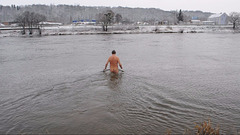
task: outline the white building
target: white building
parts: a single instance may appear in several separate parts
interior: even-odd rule
[[[46,26],[57,26],[64,25],[62,23],[52,22],[40,22],[39,24]]]
[[[225,13],[218,13],[220,14],[215,14],[211,15],[208,19],[208,21],[212,21],[213,22],[217,25],[227,25],[228,23],[228,15]]]
[[[198,25],[202,24],[200,20],[191,20],[191,22],[190,20],[191,24]]]
[[[205,25],[215,25],[215,22],[211,21],[202,21],[202,24]]]

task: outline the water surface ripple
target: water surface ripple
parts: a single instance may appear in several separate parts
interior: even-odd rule
[[[210,118],[214,125],[219,124],[221,133],[234,133],[240,130],[240,103],[239,78],[240,60],[239,34],[134,34],[130,35],[92,35],[58,36],[23,38],[9,37],[0,39],[0,102],[0,133],[62,133],[69,134],[73,133],[94,134],[148,134],[152,133],[161,134],[166,133],[167,129],[171,129],[173,133],[183,133],[185,129],[194,129],[194,122],[199,123]],[[117,75],[106,72],[101,72],[108,57],[115,48],[126,72],[121,72]]]

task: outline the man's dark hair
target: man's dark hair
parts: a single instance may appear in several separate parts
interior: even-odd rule
[[[114,50],[113,49],[112,54],[116,54],[116,51]]]

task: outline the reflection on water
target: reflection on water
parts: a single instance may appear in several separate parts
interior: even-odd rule
[[[104,73],[105,76],[104,76],[107,81],[108,81],[108,85],[111,90],[118,90],[119,89],[119,85],[121,85],[122,81],[121,81],[123,73],[119,72],[121,73],[115,74],[117,73]]]
[[[210,118],[214,125],[219,124],[222,133],[233,133],[239,129],[240,122],[239,79],[240,60],[239,34],[140,34],[136,35],[95,35],[59,36],[35,38],[1,38],[0,43],[0,126],[0,133],[37,133],[94,134],[164,134],[167,129],[171,129],[173,133],[181,134],[186,129],[193,129],[195,122],[201,122]],[[118,74],[100,71],[114,48],[124,67],[125,71]]]

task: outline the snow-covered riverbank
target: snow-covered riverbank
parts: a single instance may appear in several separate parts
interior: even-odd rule
[[[42,36],[59,35],[71,35],[92,34],[131,34],[152,33],[230,33],[239,32],[239,30],[235,31],[232,28],[232,26],[215,26],[213,25],[207,26],[201,25],[203,26],[189,25],[170,25],[150,26],[142,26],[128,25],[109,26],[107,32],[102,31],[102,27],[100,26],[91,26],[85,25],[87,26],[81,26],[67,25],[65,26],[44,27],[43,26],[42,32]],[[25,36],[29,36],[27,35],[22,35],[20,30],[1,30],[6,28],[1,28],[0,30],[0,37],[10,37]],[[36,30],[33,35],[38,35],[38,31]]]

